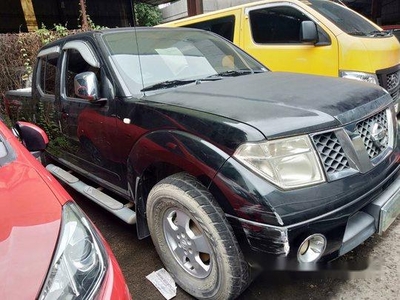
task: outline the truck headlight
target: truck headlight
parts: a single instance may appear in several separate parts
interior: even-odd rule
[[[358,72],[352,71],[345,71],[341,70],[339,75],[343,78],[352,79],[367,82],[379,85],[379,83],[378,79],[376,75],[371,73]]]
[[[288,189],[306,186],[320,183],[325,181],[325,177],[317,156],[308,136],[294,137],[257,143],[249,143],[241,145],[234,153],[234,157],[254,171],[265,178],[283,189]]]
[[[107,269],[108,257],[101,240],[89,221],[75,204],[71,202],[63,206],[61,230],[56,251],[39,299],[91,299],[95,297],[96,293],[101,285]]]

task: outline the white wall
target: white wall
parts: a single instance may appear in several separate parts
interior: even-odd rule
[[[168,6],[161,9],[163,20],[163,22],[167,22],[186,17],[188,15],[187,8],[187,1],[185,0],[182,0],[175,2]]]
[[[208,12],[222,9],[238,5],[258,1],[256,0],[203,0],[203,8],[204,12]]]
[[[175,2],[170,5],[166,7],[161,9],[163,18],[163,22],[167,22],[182,18],[187,17],[187,0],[181,0],[176,2]],[[204,13],[226,8],[246,3],[254,2],[258,0],[203,0],[203,9]]]

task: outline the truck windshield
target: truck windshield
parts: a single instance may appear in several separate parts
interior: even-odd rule
[[[359,36],[368,36],[373,37],[382,35],[376,34],[379,32],[379,28],[367,21],[351,10],[344,6],[327,0],[305,0],[304,3],[310,6],[315,10],[328,19],[345,32],[350,35]]]
[[[103,39],[113,62],[118,72],[122,77],[133,95],[146,91],[169,88],[206,81],[211,81],[217,77],[224,78],[228,76],[237,76],[266,71],[265,67],[232,44],[210,33],[188,29],[140,29],[103,34]]]

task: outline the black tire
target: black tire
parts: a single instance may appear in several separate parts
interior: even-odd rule
[[[166,178],[155,185],[149,194],[147,204],[147,219],[153,242],[160,257],[165,266],[180,287],[193,296],[199,299],[219,299],[223,300],[236,298],[247,286],[250,280],[248,266],[239,247],[231,227],[225,217],[223,212],[207,189],[193,177],[185,173],[179,173]]]

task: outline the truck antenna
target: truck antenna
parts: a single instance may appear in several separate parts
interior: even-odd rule
[[[137,48],[139,67],[141,77],[142,89],[144,89],[144,84],[142,67],[140,51],[138,39],[137,34],[137,27],[135,8],[135,0],[130,0],[132,15],[132,25],[134,29],[135,35],[135,39]]]

